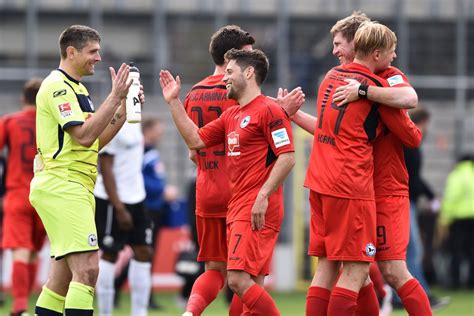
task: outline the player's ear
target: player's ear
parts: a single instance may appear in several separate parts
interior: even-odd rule
[[[76,54],[77,50],[72,46],[68,46],[66,49],[67,60],[69,58],[75,57],[73,56]]]
[[[245,70],[245,75],[246,79],[250,79],[254,73],[255,71],[254,67],[252,66],[248,66]]]
[[[380,57],[381,52],[379,51],[381,50],[377,49],[375,50],[374,50],[372,54],[375,61],[378,61]]]

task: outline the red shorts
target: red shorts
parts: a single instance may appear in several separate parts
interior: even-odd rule
[[[212,218],[196,215],[196,219],[197,237],[200,248],[197,260],[200,261],[216,261],[227,262],[227,249],[226,226],[226,218]]]
[[[7,192],[3,200],[4,215],[3,220],[3,233],[2,248],[6,249],[25,248],[34,251],[38,251],[42,248],[46,234],[44,227],[36,211],[31,205],[29,201],[28,195],[18,194],[14,192]]]
[[[410,216],[410,204],[408,196],[384,196],[376,199],[377,219],[377,244],[376,261],[390,260],[406,260],[406,253],[409,240]]]
[[[227,270],[239,270],[244,271],[253,276],[268,275],[270,271],[270,267],[273,253],[279,232],[266,226],[260,230],[252,230],[250,221],[235,221],[227,225],[227,235],[229,248],[228,251],[228,257]]]
[[[308,254],[312,256],[322,257],[326,257],[330,260],[345,261],[352,261],[373,262],[375,257],[376,227],[376,218],[375,201],[340,198],[322,194],[310,190],[311,221],[310,226],[310,240]]]

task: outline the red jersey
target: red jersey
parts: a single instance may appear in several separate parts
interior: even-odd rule
[[[36,153],[35,128],[36,125],[35,120],[36,109],[28,109],[22,111],[4,116],[0,121],[0,150],[6,146],[8,150],[5,190],[15,190],[20,189],[25,190],[29,193],[30,182],[33,177],[33,161]]]
[[[246,221],[251,221],[251,210],[256,198],[257,194],[267,179],[278,156],[283,153],[294,151],[291,126],[291,122],[285,112],[273,101],[261,94],[244,107],[237,106],[230,108],[217,119],[199,130],[199,134],[207,147],[225,142],[225,147],[227,162],[227,171],[229,175],[231,194],[227,219],[227,224],[237,220]],[[282,186],[269,197],[265,220],[265,224],[274,229],[279,230],[283,217],[283,203]]]
[[[384,130],[376,140],[374,144],[374,181],[375,195],[378,197],[396,195],[408,196],[408,173],[405,164],[404,158],[403,145],[412,148],[418,147],[421,143],[422,133],[410,119],[406,110],[383,106],[379,108],[382,121],[394,124],[397,126],[385,126]],[[391,87],[411,87],[407,77],[397,68],[392,66],[378,74],[382,78],[386,79]]]
[[[225,154],[224,143],[206,148],[197,151],[197,160],[198,166],[196,184],[196,214],[205,217],[225,217],[227,213],[228,202],[230,198],[229,180],[226,169]],[[194,122],[200,128],[219,117],[228,108],[237,104],[235,100],[226,99],[226,88],[225,84],[222,80],[224,75],[216,75],[210,76],[193,86],[193,87],[186,97],[184,104],[187,114]]]
[[[339,107],[333,102],[333,94],[338,87],[347,84],[343,79],[351,78],[367,85],[387,86],[385,80],[375,75],[365,66],[355,63],[351,63],[346,65],[335,67],[328,72],[319,88],[317,103],[317,111],[318,117],[309,164],[304,185],[313,191],[323,194],[343,198],[372,200],[375,198],[373,184],[373,152],[372,145],[380,128],[378,121],[378,104],[366,99],[361,99]]]

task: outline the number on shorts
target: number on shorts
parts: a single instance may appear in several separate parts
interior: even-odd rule
[[[235,254],[235,252],[241,240],[242,236],[242,234],[235,234],[233,235],[237,237],[237,241],[235,245],[232,253]]]
[[[377,226],[377,237],[382,239],[382,242],[378,242],[378,246],[382,246],[386,244],[386,230],[384,225],[380,225],[382,226]]]

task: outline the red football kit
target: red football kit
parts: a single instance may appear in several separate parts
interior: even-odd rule
[[[222,143],[206,148],[197,151],[198,171],[196,182],[196,214],[200,216],[209,217],[226,217],[227,213],[227,205],[230,198],[229,180],[225,166],[226,162],[224,143]],[[227,99],[226,94],[226,87],[223,81],[223,75],[210,76],[193,86],[193,87],[186,97],[184,104],[187,114],[199,128],[218,118],[228,108],[237,104],[235,100]]]
[[[202,149],[197,151],[196,202],[196,224],[198,241],[200,246],[198,257],[198,261],[227,261],[226,219],[228,202],[230,198],[229,180],[226,169],[226,161],[224,144],[223,142],[214,146]],[[200,128],[217,118],[230,107],[237,104],[236,100],[227,99],[225,84],[222,80],[224,75],[215,75],[207,77],[192,87],[185,99],[184,104],[187,114],[193,121]]]
[[[373,185],[373,142],[381,129],[379,122],[379,105],[367,99],[360,99],[340,107],[333,103],[333,93],[338,87],[346,84],[345,79],[352,78],[366,85],[389,86],[385,80],[371,73],[368,67],[355,63],[333,68],[327,73],[319,88],[317,106],[318,118],[309,165],[305,182],[305,186],[311,189],[310,197],[311,211],[311,228],[309,254],[315,256],[324,256],[331,260],[373,261],[375,256],[376,224],[375,195]],[[396,125],[388,115],[388,126]]]
[[[374,183],[377,213],[377,247],[376,260],[405,260],[407,247],[409,240],[409,219],[408,174],[404,160],[403,145],[412,148],[420,146],[422,136],[421,132],[408,116],[407,111],[383,106],[379,110],[384,120],[384,114],[398,120],[397,126],[402,129],[393,129],[386,126],[374,144]],[[411,87],[407,78],[398,68],[391,66],[377,75],[386,79],[391,87]]]
[[[278,156],[283,153],[294,151],[292,136],[291,123],[285,112],[273,101],[261,95],[243,107],[232,107],[223,113],[220,117],[199,130],[200,137],[207,146],[211,146],[225,142],[225,146],[227,171],[229,176],[231,195],[227,217],[229,246],[228,255],[228,269],[243,270],[253,275],[260,275],[268,273],[268,261],[271,257],[276,240],[283,218],[283,203],[282,186],[269,197],[264,229],[259,231],[253,231],[249,229],[251,220],[251,211],[259,191],[267,179]]]
[[[35,132],[35,109],[31,109],[4,116],[0,121],[0,150],[6,146],[8,150],[6,177],[6,193],[4,199],[3,239],[2,248],[25,248],[37,251],[41,250],[45,236],[45,230],[39,217],[29,201],[29,194],[30,182],[33,177],[33,160],[36,153]]]

